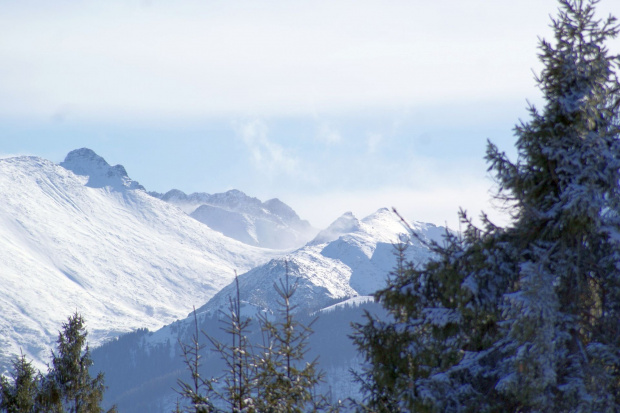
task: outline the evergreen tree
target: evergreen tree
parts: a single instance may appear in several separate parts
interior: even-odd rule
[[[67,413],[99,413],[103,411],[100,405],[103,398],[104,386],[103,374],[99,373],[95,378],[91,378],[89,370],[93,363],[86,340],[87,334],[82,316],[77,313],[70,316],[67,323],[63,323],[63,331],[59,333],[57,344],[57,353],[52,352],[52,365],[49,372],[44,381],[42,401],[49,411]],[[110,410],[115,412],[115,407]]]
[[[216,395],[228,405],[233,413],[251,413],[255,412],[254,400],[255,382],[256,377],[253,350],[248,336],[251,319],[241,315],[241,306],[238,279],[235,272],[236,297],[229,299],[229,312],[224,314],[224,320],[225,326],[222,330],[230,336],[231,343],[225,343],[205,334],[221,357],[226,365],[226,369],[223,379],[224,386],[223,393],[216,391]]]
[[[87,335],[82,317],[76,313],[63,326],[63,331],[59,333],[58,346],[58,355],[52,351],[52,366],[46,376],[42,376],[23,355],[14,362],[10,380],[5,377],[0,377],[0,410],[9,413],[53,412],[64,413],[87,413],[102,412],[100,405],[103,395],[103,376],[100,372],[95,379],[91,379],[88,370],[92,363],[86,340]],[[115,406],[108,413],[116,412]]]
[[[257,369],[257,384],[258,392],[256,400],[257,411],[267,413],[301,413],[311,409],[317,410],[325,407],[325,401],[320,397],[315,397],[314,390],[322,379],[322,373],[317,371],[317,359],[309,363],[303,361],[307,352],[307,341],[312,332],[311,325],[305,325],[296,320],[293,314],[296,307],[291,304],[291,299],[295,293],[298,283],[291,284],[287,266],[284,280],[279,280],[279,284],[274,284],[274,288],[279,297],[279,312],[274,315],[275,321],[266,315],[262,315],[259,320],[263,337],[262,354],[256,357]]]
[[[26,358],[23,354],[12,363],[13,367],[10,380],[3,376],[0,377],[0,411],[11,413],[29,413],[41,411],[39,406],[37,406],[36,401],[39,390],[39,385],[41,378],[38,372]]]
[[[201,361],[201,351],[205,348],[205,344],[199,344],[198,323],[196,312],[194,307],[194,313],[195,331],[191,339],[191,344],[182,343],[179,339],[179,345],[183,355],[184,362],[191,374],[191,382],[188,383],[180,379],[176,381],[181,389],[177,391],[182,397],[189,400],[192,405],[185,411],[196,413],[207,413],[214,412],[215,408],[211,401],[211,396],[214,392],[212,380],[205,379],[200,375]],[[180,413],[180,406],[177,400],[176,412]]]
[[[496,227],[483,216],[483,229],[475,228],[464,213],[460,215],[467,228],[461,236],[447,234],[444,245],[430,244],[437,257],[419,270],[401,261],[387,287],[376,295],[393,317],[388,324],[371,318],[365,325],[358,325],[355,340],[370,365],[360,376],[367,394],[363,409],[374,411],[504,411],[587,412],[620,411],[620,209],[620,138],[619,124],[620,86],[614,72],[620,58],[609,55],[604,42],[619,32],[613,17],[601,21],[594,18],[595,1],[561,0],[559,15],[553,22],[555,43],[541,42],[540,58],[545,67],[537,80],[546,102],[542,112],[530,107],[531,120],[516,127],[518,158],[514,164],[490,142],[486,156],[499,186],[499,196],[512,206],[513,223],[505,228]]]
[[[217,379],[205,380],[200,374],[200,353],[204,348],[194,336],[191,345],[181,344],[185,361],[192,378],[190,383],[179,381],[181,395],[192,404],[186,411],[203,412],[263,413],[321,411],[337,412],[340,406],[330,406],[325,396],[315,394],[315,388],[322,379],[322,373],[317,371],[317,360],[308,363],[304,361],[307,350],[307,340],[312,333],[311,325],[306,325],[295,319],[294,310],[291,300],[296,290],[296,283],[291,285],[286,264],[286,277],[273,286],[280,299],[278,313],[272,316],[259,316],[258,320],[263,338],[262,345],[253,345],[249,337],[252,318],[242,317],[238,280],[235,276],[236,288],[236,297],[230,297],[228,312],[223,313],[224,330],[230,342],[221,341],[203,332],[226,365],[224,374]],[[181,411],[178,402],[175,411]]]
[[[562,9],[558,18],[553,22],[556,38],[555,45],[542,41],[540,57],[545,67],[538,81],[547,102],[542,113],[531,108],[531,122],[517,126],[517,146],[521,160],[513,165],[492,145],[488,152],[488,158],[498,177],[500,195],[517,202],[516,217],[520,238],[529,243],[522,248],[519,277],[515,292],[507,296],[506,318],[510,325],[508,337],[515,344],[514,353],[505,364],[507,376],[498,386],[507,394],[517,398],[526,409],[553,411],[616,411],[620,409],[620,280],[618,235],[620,206],[620,137],[619,122],[620,86],[613,68],[620,63],[618,56],[609,56],[603,43],[618,34],[618,28],[613,17],[601,22],[594,18],[595,1],[561,1]]]

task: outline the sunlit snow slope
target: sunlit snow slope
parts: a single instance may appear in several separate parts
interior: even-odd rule
[[[164,194],[148,192],[153,196],[179,207],[195,219],[228,236],[250,245],[276,249],[290,249],[302,246],[318,232],[306,221],[301,219],[292,208],[276,198],[263,202],[256,198],[249,196],[238,190],[230,190],[224,193],[213,194],[201,193],[194,193],[187,195],[181,191],[174,189]]]
[[[317,391],[338,398],[354,396],[359,393],[359,384],[354,382],[350,369],[358,369],[360,360],[348,336],[353,333],[349,322],[361,322],[363,310],[381,313],[381,307],[375,304],[370,294],[385,286],[387,274],[396,266],[394,243],[407,242],[406,258],[419,266],[433,255],[424,241],[441,241],[446,229],[432,224],[411,222],[409,227],[417,233],[417,237],[408,238],[409,230],[397,215],[386,209],[382,209],[361,220],[347,212],[305,246],[282,257],[278,257],[239,276],[239,281],[242,317],[254,317],[256,312],[273,313],[281,309],[278,296],[272,285],[284,279],[288,267],[291,282],[299,286],[292,300],[299,321],[307,323],[316,316],[318,320],[313,326],[314,333],[309,339],[309,361],[319,355],[319,369],[327,372],[326,383]],[[182,352],[177,342],[190,343],[196,327],[221,340],[228,340],[217,319],[228,312],[229,299],[237,296],[234,282],[221,290],[208,302],[186,318],[166,326],[152,333],[142,332],[113,341],[94,351],[93,355],[109,379],[110,391],[106,395],[106,404],[116,404],[125,412],[168,412],[174,409],[178,396],[175,390],[177,377],[186,368],[182,364]],[[200,372],[203,377],[220,376],[218,355],[214,353],[206,338],[199,333],[198,338],[206,346],[201,355],[204,369]],[[247,330],[250,339],[259,349],[263,339],[255,321]],[[148,366],[157,366],[151,371]]]
[[[69,154],[63,165],[76,171],[79,175],[61,166],[37,157],[0,159],[0,372],[20,349],[40,367],[48,360],[50,346],[56,339],[62,322],[73,312],[79,312],[86,318],[90,344],[97,344],[109,337],[141,327],[155,329],[187,315],[194,304],[204,303],[233,279],[234,270],[242,273],[277,256],[278,252],[249,246],[228,238],[193,219],[176,207],[148,195],[137,182],[129,180],[122,166],[111,167],[90,150],[82,149]]]
[[[240,297],[246,306],[268,311],[277,307],[276,301],[278,297],[272,286],[284,277],[287,267],[292,281],[298,284],[294,300],[299,309],[315,311],[349,297],[369,295],[385,286],[387,273],[396,265],[394,244],[406,239],[409,231],[398,216],[390,210],[384,208],[359,221],[350,211],[340,217],[326,229],[320,232],[315,239],[302,248],[253,269],[239,277]],[[447,229],[426,223],[414,222],[409,224],[422,240],[430,240],[441,241]],[[231,284],[218,293],[197,312],[213,312],[226,308],[229,296],[234,296],[235,286]],[[410,239],[406,258],[418,264],[430,258],[431,253],[427,246],[416,239]]]

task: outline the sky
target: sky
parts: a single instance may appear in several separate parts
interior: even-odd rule
[[[457,213],[460,207],[477,217],[482,209],[495,221],[504,225],[508,218],[493,199],[494,183],[483,157],[489,139],[515,159],[513,126],[528,119],[528,102],[541,107],[542,101],[533,77],[541,68],[537,58],[539,37],[551,39],[550,15],[556,15],[556,0],[325,1],[255,1],[129,0],[85,1],[0,0],[0,156],[35,155],[60,163],[73,148],[89,147],[113,165],[123,164],[131,177],[152,191],[221,192],[234,188],[263,200],[278,197],[320,229],[348,210],[361,218],[382,207],[396,207],[405,218],[459,228]],[[603,0],[598,8],[600,18],[612,12],[614,0]],[[618,39],[608,45],[612,52],[620,51]]]

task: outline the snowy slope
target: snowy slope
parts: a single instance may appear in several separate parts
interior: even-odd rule
[[[278,257],[243,274],[238,277],[243,316],[250,317],[260,311],[270,312],[277,308],[278,297],[272,286],[284,277],[288,266],[290,280],[299,283],[292,302],[300,313],[323,313],[348,305],[359,305],[373,300],[369,295],[385,285],[387,274],[395,267],[394,244],[408,234],[408,230],[394,213],[384,208],[361,220],[347,212],[316,237],[322,242],[312,241],[305,246],[284,256]],[[197,316],[202,319],[227,312],[230,297],[236,297],[235,283],[231,282],[201,307],[196,309]],[[145,342],[145,346],[177,341],[177,329],[186,330],[195,322],[192,313],[185,318],[153,333]],[[423,239],[440,241],[445,233],[445,228],[426,223],[414,222],[408,224]],[[421,263],[431,257],[427,247],[414,240],[407,250],[407,258],[416,263]]]
[[[251,245],[279,249],[288,249],[300,247],[316,234],[316,230],[306,221],[300,219],[293,209],[278,199],[273,199],[263,202],[256,198],[249,196],[238,190],[231,190],[224,193],[213,194],[203,193],[193,193],[188,195],[176,188],[164,194],[149,192],[155,197],[177,206],[194,218],[225,235]]]
[[[310,342],[310,360],[319,355],[320,368],[327,372],[327,379],[320,391],[341,399],[359,394],[359,386],[349,373],[351,368],[359,368],[360,360],[349,337],[352,332],[350,322],[361,322],[364,309],[383,315],[383,310],[368,294],[385,285],[386,276],[396,264],[393,245],[409,232],[397,216],[386,209],[382,209],[361,220],[347,212],[305,246],[282,257],[276,258],[239,276],[240,296],[242,303],[241,316],[253,317],[256,312],[270,312],[278,308],[273,284],[284,277],[287,265],[292,280],[298,282],[298,288],[292,303],[298,305],[296,317],[306,323],[318,316]],[[158,412],[172,411],[178,396],[174,391],[177,377],[185,371],[178,342],[189,343],[195,330],[194,317],[192,313],[188,317],[153,332],[140,332],[95,350],[93,354],[109,379],[110,393],[106,396],[108,404],[117,403],[127,412],[153,411]],[[233,282],[219,292],[202,307],[196,310],[198,329],[225,342],[230,339],[221,331],[220,310],[227,312],[230,297],[235,295],[235,287]],[[199,334],[201,342],[206,345],[201,356],[204,368],[201,373],[204,377],[219,376],[221,365],[206,338]],[[446,228],[413,221],[410,226],[423,239],[441,240]],[[413,241],[407,250],[408,258],[418,263],[430,258],[430,251],[418,241]],[[262,338],[258,327],[254,324],[249,330],[249,340],[260,346]],[[156,366],[156,370],[144,375],[138,372],[146,366]],[[125,355],[131,353],[131,361]]]
[[[268,310],[275,308],[277,297],[274,293],[273,284],[284,277],[287,267],[291,278],[299,284],[294,299],[300,310],[314,311],[346,298],[361,295],[369,295],[385,285],[385,278],[395,265],[394,247],[408,231],[399,218],[392,212],[384,208],[360,221],[349,212],[342,216],[305,246],[282,257],[277,258],[240,276],[239,281],[241,301],[249,308],[245,311]],[[232,283],[219,292],[198,311],[213,313],[227,306],[229,296],[234,293],[235,288]],[[440,240],[445,232],[445,228],[425,223],[415,222],[409,225],[424,239]],[[408,258],[416,262],[422,262],[430,257],[429,249],[418,241],[414,241],[407,251]]]
[[[191,218],[176,207],[149,196],[138,183],[129,179],[123,166],[110,166],[92,151],[83,149],[70,153],[62,166],[37,157],[20,157],[0,160],[0,338],[0,371],[8,359],[22,350],[40,368],[48,357],[50,344],[54,342],[63,321],[76,310],[84,315],[90,333],[89,342],[95,345],[109,337],[141,327],[155,329],[186,315],[193,305],[203,303],[231,281],[235,270],[244,272],[280,254],[274,251],[252,247],[226,237]]]

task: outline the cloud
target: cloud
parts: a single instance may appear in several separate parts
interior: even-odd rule
[[[538,65],[536,58],[537,35],[543,35],[556,2],[536,0],[521,2],[488,2],[482,7],[465,6],[463,2],[380,2],[376,1],[338,2],[319,0],[311,2],[251,2],[153,2],[149,8],[137,8],[131,2],[73,2],[54,8],[42,2],[34,9],[30,2],[16,2],[0,15],[0,96],[0,115],[49,117],[65,104],[73,104],[81,115],[100,119],[144,116],[177,118],[229,114],[241,117],[253,112],[263,116],[311,113],[317,107],[324,112],[339,112],[369,108],[508,97],[519,99],[537,94],[529,69]]]
[[[272,141],[268,137],[268,126],[261,120],[255,119],[237,125],[236,130],[249,152],[253,163],[258,171],[266,174],[272,176],[282,173],[293,175],[298,175],[299,169],[299,159],[287,152],[284,147]]]
[[[332,127],[328,124],[323,122],[319,125],[319,129],[316,135],[316,140],[330,145],[340,143],[342,139],[342,137],[339,131]]]

